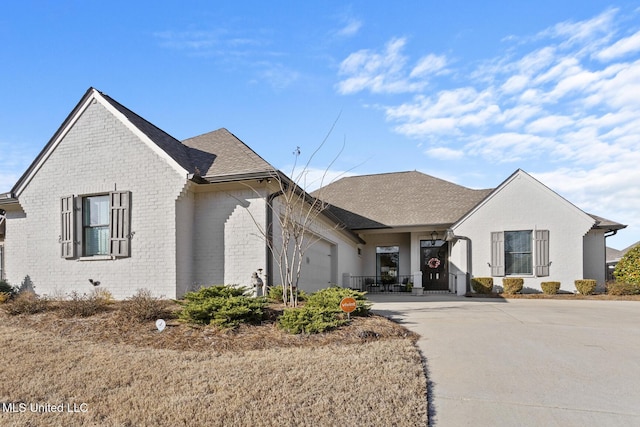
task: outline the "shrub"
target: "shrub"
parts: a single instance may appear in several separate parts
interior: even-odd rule
[[[268,298],[274,301],[282,303],[283,301],[283,285],[277,285],[269,288],[268,293]],[[308,296],[307,296],[306,292],[302,290],[298,290],[298,301],[301,302],[306,300]]]
[[[225,297],[242,296],[248,294],[248,288],[225,285],[215,285],[207,287],[202,287],[197,291],[185,294],[184,299],[191,301],[202,301],[210,298],[219,297]]]
[[[524,279],[522,278],[510,277],[506,277],[502,279],[504,291],[502,291],[506,294],[511,295],[515,294],[519,292],[523,289]]]
[[[617,282],[620,282],[640,286],[640,245],[637,245],[630,249],[618,262],[614,271],[614,276]]]
[[[120,316],[139,322],[142,322],[164,318],[172,317],[173,315],[167,306],[168,302],[159,298],[153,297],[150,290],[146,289],[138,289],[136,293],[131,297],[127,299],[120,304]]]
[[[204,324],[212,324],[224,328],[235,327],[242,323],[260,323],[264,317],[264,308],[267,302],[265,297],[251,297],[244,294],[248,289],[217,285],[207,288],[202,288],[198,291],[187,293],[184,298],[186,301],[182,302],[183,307],[178,315],[180,319],[191,323]]]
[[[346,297],[353,297],[356,301],[356,310],[351,313],[351,315],[358,316],[364,316],[368,315],[371,307],[371,305],[365,296],[367,293],[351,289],[334,286],[329,288],[323,289],[313,293],[307,299],[306,306],[320,308],[332,311],[335,313],[341,313],[340,304],[341,300]]]
[[[544,294],[553,295],[557,294],[560,288],[561,284],[560,282],[554,281],[550,281],[548,282],[542,282],[541,284],[541,288]]]
[[[493,277],[478,277],[471,279],[471,285],[474,292],[480,294],[491,294],[493,289]]]
[[[8,303],[3,306],[6,312],[11,315],[28,314],[34,314],[45,311],[49,308],[49,300],[46,298],[42,298],[33,292],[26,291],[20,293]]]
[[[107,310],[110,301],[102,290],[98,292],[94,291],[89,294],[80,294],[75,291],[71,292],[68,300],[60,301],[59,306],[60,308],[59,313],[64,317],[89,317],[101,312]]]
[[[9,284],[8,282],[4,280],[0,280],[0,293],[5,294],[10,298],[14,296],[16,293],[16,289],[10,285]]]
[[[640,294],[640,285],[618,282],[612,282],[607,285],[607,293],[610,295],[636,295]]]
[[[595,292],[596,286],[596,280],[590,279],[583,279],[579,280],[575,280],[575,286],[579,293],[583,295],[591,295]]]
[[[306,305],[300,308],[295,308],[285,309],[283,313],[278,320],[278,326],[290,333],[295,334],[305,333],[309,334],[314,333],[320,333],[343,325],[349,322],[346,319],[339,317],[335,311],[330,309]]]

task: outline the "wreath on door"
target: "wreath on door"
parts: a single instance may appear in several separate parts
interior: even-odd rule
[[[426,264],[432,269],[436,269],[440,266],[441,262],[438,258],[432,257],[434,258],[429,259],[428,263]]]

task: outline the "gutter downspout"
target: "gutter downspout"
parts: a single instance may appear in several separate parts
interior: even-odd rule
[[[468,243],[466,244],[467,252],[466,257],[467,261],[467,265],[465,281],[465,294],[471,292],[470,282],[472,270],[472,243],[471,239],[465,236],[461,236],[455,235],[452,229],[447,229],[445,232],[445,241],[464,240]],[[456,288],[456,293],[458,291]]]
[[[272,193],[267,196],[266,211],[266,264],[266,285],[269,287],[273,286],[273,254],[271,249],[273,242],[273,201],[279,196],[283,195],[283,191],[279,190],[278,192]]]
[[[609,277],[609,267],[607,263],[606,254],[606,250],[607,246],[606,239],[615,235],[616,235],[618,230],[614,230],[610,229],[604,233],[604,249],[605,257],[604,270],[605,287]],[[606,234],[609,233],[611,234]]]

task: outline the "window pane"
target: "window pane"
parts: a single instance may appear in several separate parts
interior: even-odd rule
[[[516,231],[514,232],[504,232],[505,246],[505,252],[531,252],[531,248],[532,244],[531,239],[531,231]]]
[[[109,226],[101,226],[99,227],[85,228],[84,240],[85,256],[100,255],[108,255],[109,235]]]
[[[523,253],[507,253],[505,259],[505,272],[507,275],[526,274],[532,274],[532,255]]]
[[[104,195],[100,196],[85,197],[83,200],[83,225],[88,226],[109,225],[109,195]]]
[[[532,231],[511,231],[509,232],[504,232],[505,256],[505,274],[509,275],[532,274],[533,270],[532,257]]]
[[[397,283],[398,277],[399,255],[399,246],[391,246],[387,247],[376,247],[377,257],[377,274],[383,284],[392,283]]]

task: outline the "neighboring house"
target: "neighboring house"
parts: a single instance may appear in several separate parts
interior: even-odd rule
[[[11,191],[0,196],[0,248],[0,272],[13,286],[29,281],[41,295],[87,291],[97,283],[118,298],[126,298],[141,288],[151,289],[155,295],[176,298],[204,284],[250,284],[251,274],[262,268],[268,284],[279,284],[278,274],[263,234],[266,229],[278,236],[278,223],[273,217],[282,213],[277,180],[291,181],[224,128],[180,142],[98,90],[90,88]],[[473,190],[417,172],[408,172],[344,178],[319,190],[312,195],[332,204],[310,227],[316,243],[305,253],[300,288],[309,292],[336,283],[369,291],[406,289],[410,282],[415,288],[465,294],[470,277],[515,275],[525,277],[525,286],[535,290],[543,280],[560,280],[564,290],[573,290],[574,279],[592,278],[605,283],[605,236],[625,226],[586,214],[519,169],[495,190]]]

